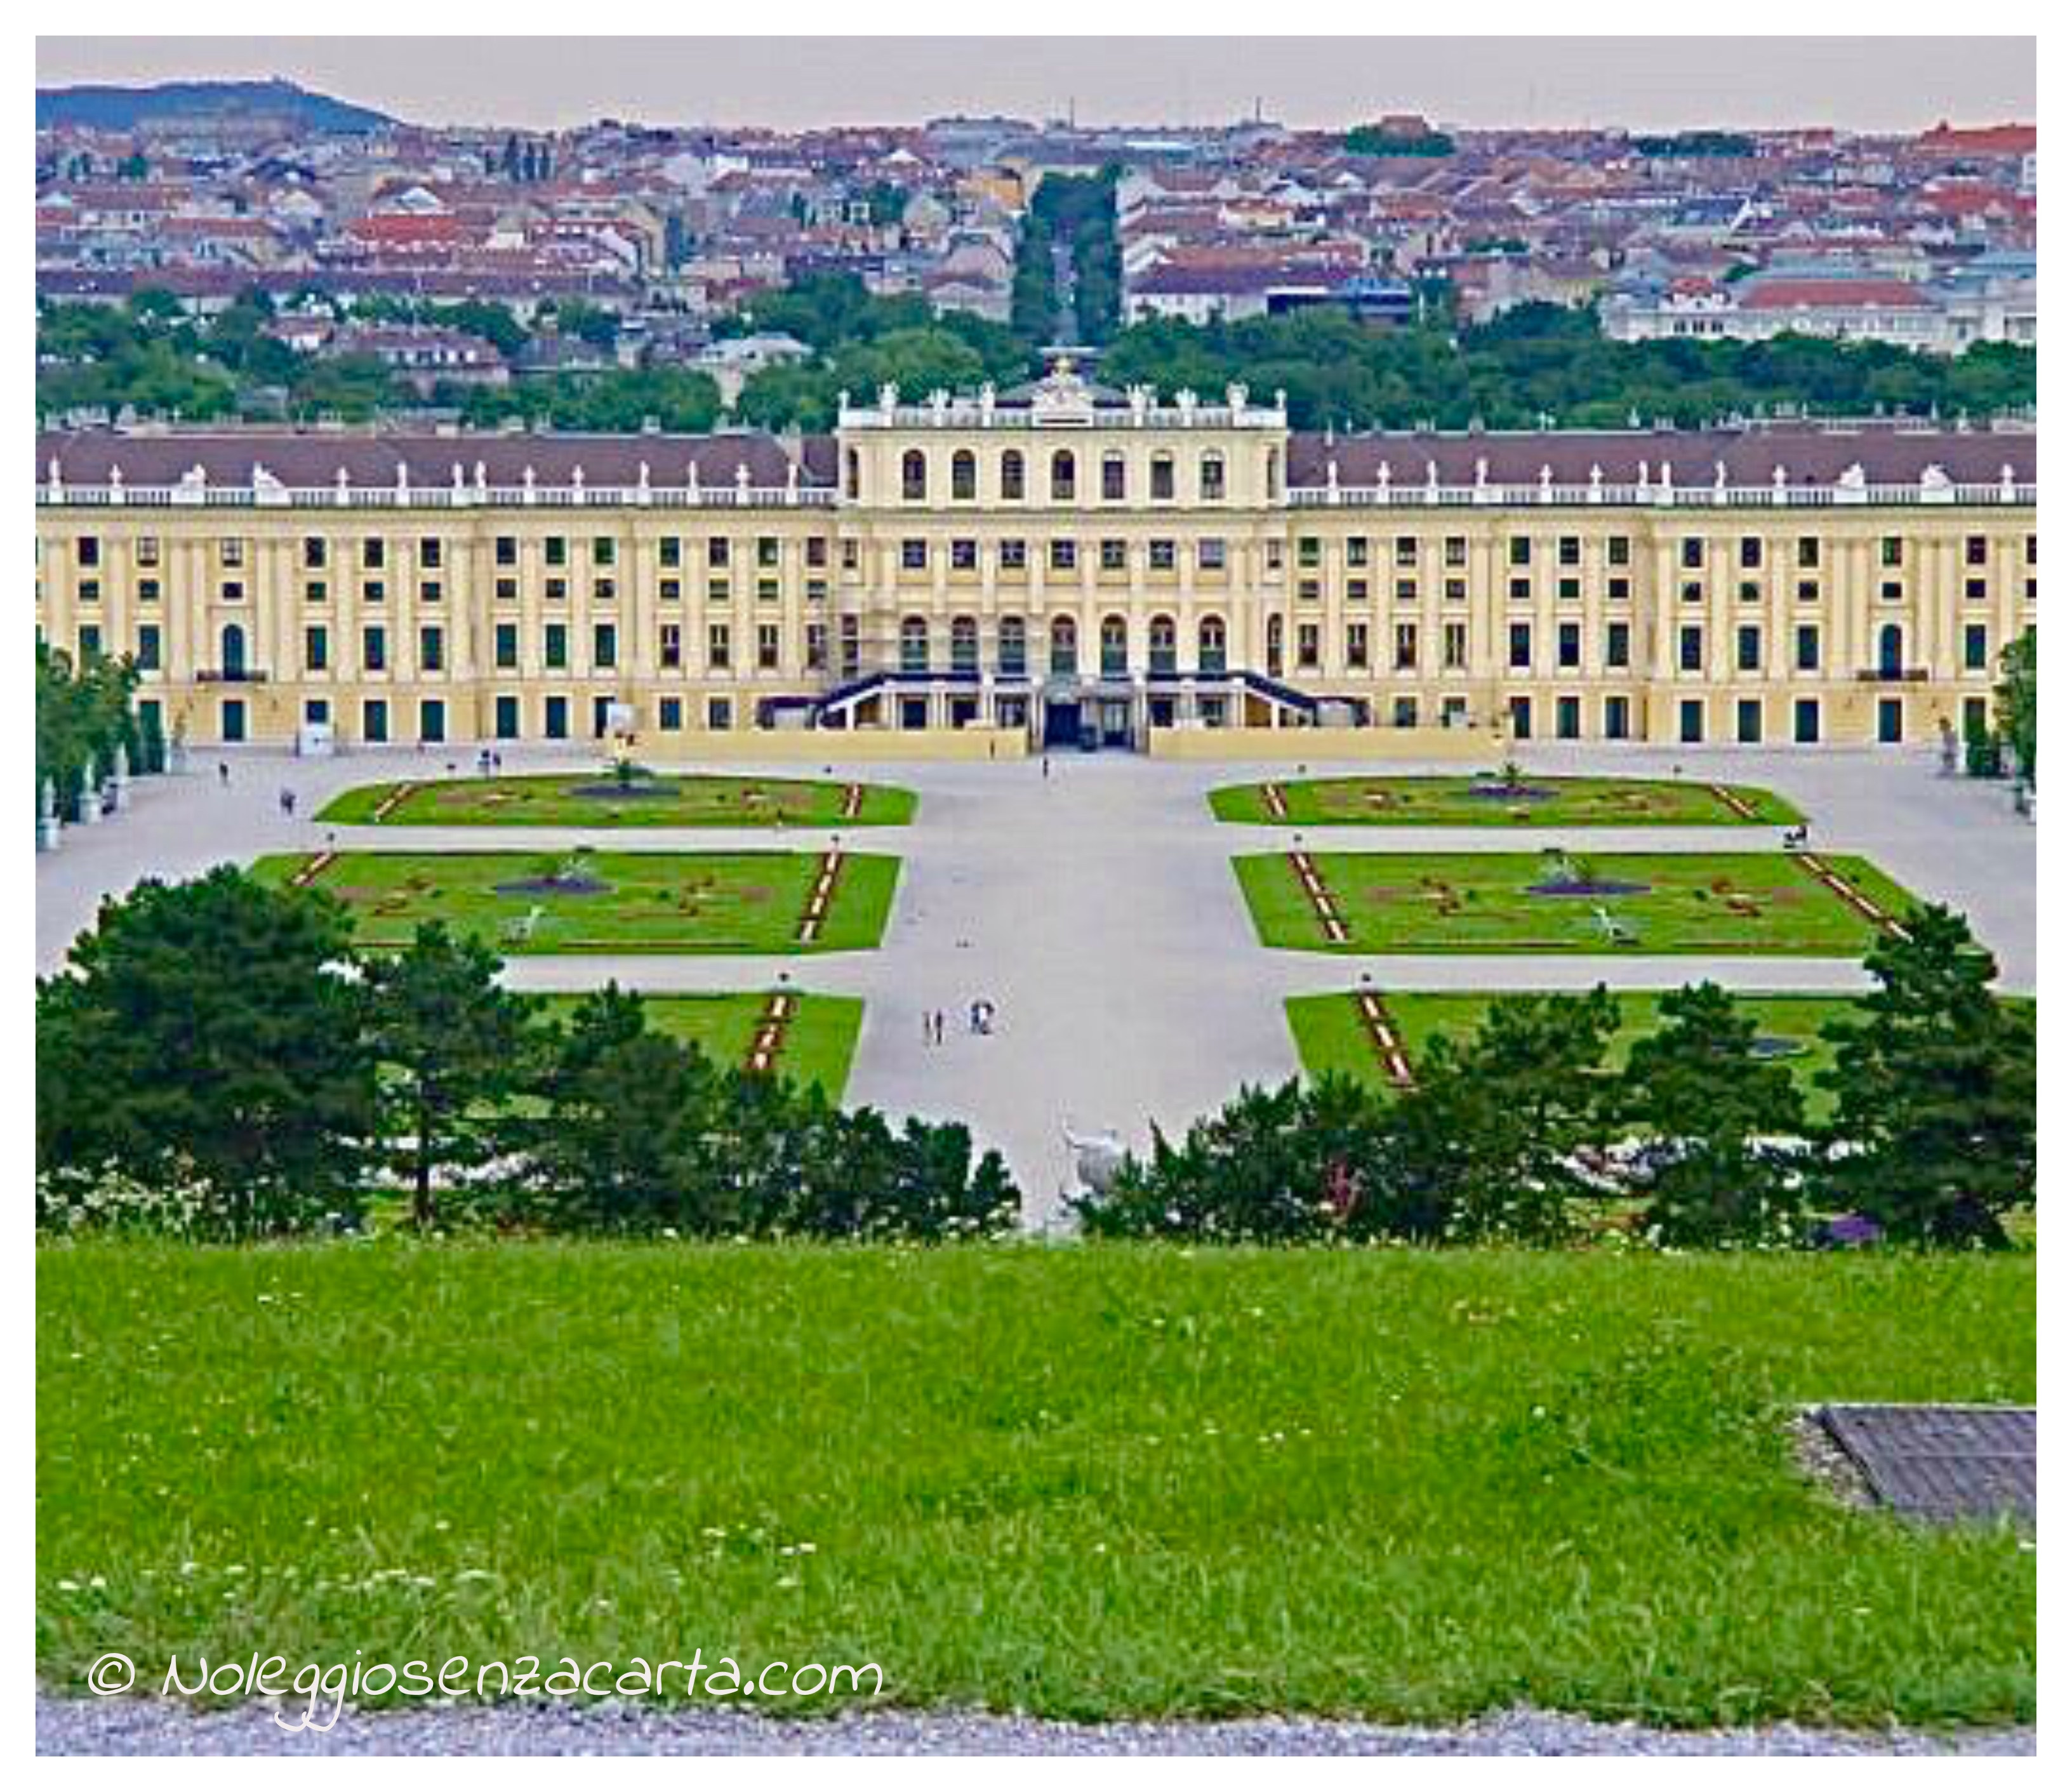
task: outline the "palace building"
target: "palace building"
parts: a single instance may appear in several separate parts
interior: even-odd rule
[[[1699,742],[1898,742],[1987,721],[1999,652],[2036,617],[2035,436],[2025,430],[1770,423],[1703,431],[1320,434],[1291,432],[1280,402],[1107,390],[1063,369],[1017,392],[844,405],[832,435],[587,435],[143,428],[39,436],[36,613],[42,637],[74,653],[132,656],[164,730],[193,742],[290,740],[314,726],[344,743],[573,740],[624,730],[662,756],[719,730],[1006,729],[1038,743],[1146,746],[1161,730],[1506,728],[1513,738]]]

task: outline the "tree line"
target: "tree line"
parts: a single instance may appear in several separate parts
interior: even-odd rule
[[[134,773],[162,771],[166,745],[154,725],[141,717],[132,704],[138,676],[129,660],[93,656],[76,666],[70,654],[38,639],[35,654],[35,798],[39,814],[45,786],[51,787],[60,817],[76,820],[86,793],[89,767],[98,779],[109,775],[118,746]]]
[[[876,296],[853,274],[820,274],[755,299],[715,326],[717,335],[783,332],[806,344],[810,356],[750,375],[733,410],[736,421],[766,430],[831,428],[841,391],[861,397],[891,382],[908,396],[1014,384],[1041,372],[1039,350],[1055,333],[1050,245],[1054,228],[1073,242],[1080,339],[1105,346],[1100,372],[1108,383],[1214,393],[1240,382],[1260,394],[1285,391],[1294,427],[1348,429],[1700,426],[1735,414],[1989,416],[2033,409],[2037,393],[2033,349],[1983,343],[1956,356],[1790,335],[1763,343],[1609,340],[1589,310],[1527,304],[1482,327],[1454,327],[1440,310],[1409,328],[1371,329],[1333,306],[1230,323],[1150,319],[1121,329],[1111,184],[1104,206],[1086,196],[1107,177],[1054,177],[1040,186],[1016,266],[1011,323],[934,309],[922,295]],[[299,355],[263,331],[269,311],[255,295],[202,325],[185,318],[170,295],[146,293],[122,306],[49,305],[39,310],[37,405],[44,415],[92,407],[206,420],[234,416],[261,391],[284,391],[288,415],[363,421],[423,403],[372,356]],[[702,372],[662,366],[526,380],[503,388],[448,384],[430,397],[477,426],[515,419],[564,429],[633,430],[652,417],[672,430],[709,430],[723,415],[717,386]],[[526,333],[504,307],[479,304],[409,307],[372,301],[368,315],[407,314],[482,335],[510,353]],[[617,326],[600,307],[570,306],[565,331],[604,343]]]
[[[1707,982],[1663,996],[1657,1027],[1634,1043],[1622,1069],[1606,1064],[1619,1009],[1601,985],[1589,994],[1498,997],[1471,1036],[1435,1040],[1404,1092],[1379,1093],[1342,1077],[1243,1091],[1223,1110],[1125,1163],[1108,1190],[1082,1199],[1083,1228],[1095,1236],[1274,1243],[1394,1241],[1431,1245],[1498,1241],[1553,1247],[1607,1235],[1667,1247],[1799,1247],[1875,1239],[1933,1247],[2004,1247],[2010,1215],[2035,1205],[2037,1172],[2035,1010],[1992,993],[1995,966],[1958,915],[1931,906],[1867,956],[1875,988],[1823,1032],[1835,1058],[1817,1081],[1833,1098],[1830,1114],[1814,1120],[1788,1065],[1758,1050],[1755,1021]]]
[[[136,1230],[225,1241],[360,1231],[383,1219],[421,1231],[935,1240],[993,1234],[1013,1224],[1019,1198],[997,1154],[976,1155],[964,1126],[911,1120],[896,1130],[874,1109],[841,1110],[815,1088],[723,1065],[649,1025],[640,999],[612,988],[583,998],[565,1020],[498,984],[494,952],[428,923],[400,953],[355,958],[346,909],[323,893],[270,889],[228,865],[187,883],[148,882],[105,905],[61,972],[36,984],[37,1220],[43,1231]]]

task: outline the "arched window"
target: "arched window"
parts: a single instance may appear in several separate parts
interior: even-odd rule
[[[1170,501],[1175,497],[1175,466],[1172,454],[1161,451],[1153,455],[1151,464],[1151,495],[1153,501]]]
[[[1101,495],[1104,502],[1120,502],[1124,500],[1128,494],[1127,468],[1124,457],[1119,452],[1110,452],[1103,456],[1101,475]]]
[[[1127,623],[1120,614],[1111,614],[1103,619],[1100,627],[1100,656],[1102,673],[1105,676],[1125,675],[1128,670]]]
[[[952,496],[953,499],[970,500],[976,497],[976,466],[975,456],[968,450],[960,450],[953,455],[952,462]]]
[[[929,668],[928,625],[926,617],[910,614],[902,621],[900,641],[901,670],[911,672],[926,672]]]
[[[1075,455],[1070,450],[1060,450],[1054,452],[1051,458],[1050,495],[1053,501],[1070,501],[1075,496],[1076,467]]]
[[[860,496],[861,471],[860,454],[855,448],[849,448],[845,454],[845,495],[853,501]]]
[[[1023,455],[1019,450],[1008,450],[1002,454],[1001,462],[1001,492],[1003,500],[1020,501],[1026,497],[1026,471]]]
[[[902,458],[902,497],[907,501],[922,501],[926,500],[927,481],[926,455],[919,450],[909,450]]]
[[[221,668],[225,674],[234,677],[241,675],[245,669],[245,633],[241,625],[233,623],[224,626],[220,636]]]
[[[1202,619],[1198,629],[1198,670],[1202,672],[1223,673],[1227,668],[1227,639],[1225,625],[1220,618],[1211,615]]]
[[[1285,669],[1284,620],[1280,615],[1273,615],[1268,619],[1266,627],[1266,645],[1267,671],[1269,676],[1280,676]]]
[[[1887,623],[1880,629],[1878,640],[1879,669],[1881,675],[1889,677],[1897,676],[1902,671],[1904,656],[1904,639],[1901,627],[1896,623]]]
[[[959,672],[976,672],[979,664],[978,626],[975,618],[969,615],[961,615],[953,618],[951,627],[951,664],[952,671]]]
[[[1025,620],[1018,615],[1001,618],[998,630],[998,669],[1003,675],[1024,676],[1027,671],[1026,631]]]
[[[1071,616],[1062,614],[1054,619],[1050,627],[1050,671],[1054,675],[1074,675],[1078,670],[1077,636],[1076,623]]]
[[[1225,496],[1225,467],[1222,455],[1215,450],[1203,453],[1200,464],[1201,495],[1205,500],[1219,501]]]
[[[1160,614],[1152,618],[1149,628],[1149,670],[1154,673],[1172,673],[1177,671],[1177,628],[1171,616]]]

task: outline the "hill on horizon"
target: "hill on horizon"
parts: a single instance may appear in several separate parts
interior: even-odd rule
[[[146,121],[259,115],[281,116],[306,129],[350,134],[369,133],[396,122],[386,114],[303,88],[278,77],[269,80],[178,81],[134,87],[94,84],[37,88],[36,121],[39,129],[64,124],[112,129],[130,129]]]

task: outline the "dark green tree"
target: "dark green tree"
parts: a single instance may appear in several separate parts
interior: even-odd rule
[[[1881,939],[1864,960],[1877,986],[1860,1002],[1856,1017],[1823,1030],[1836,1050],[1833,1067],[1819,1078],[1835,1098],[1823,1179],[1834,1202],[1875,1220],[1891,1238],[1932,1245],[2005,1244],[2005,1215],[2035,1201],[2037,1174],[2036,1038],[2033,1007],[2000,1002],[1991,990],[1997,967],[1959,914],[1937,905],[1910,913],[1903,934]]]
[[[497,956],[474,938],[454,938],[440,922],[421,925],[407,949],[366,961],[364,1045],[380,1069],[384,1117],[384,1136],[393,1166],[410,1183],[413,1223],[424,1230],[440,1218],[435,1186],[441,1179],[479,1170],[508,1148],[510,1104],[527,1081],[528,1025],[534,1003],[499,987]]]
[[[360,1166],[378,1116],[372,1068],[360,1039],[360,993],[345,972],[350,923],[340,906],[319,894],[273,890],[227,865],[186,884],[145,882],[126,896],[103,902],[96,927],[75,943],[64,972],[37,983],[37,1113],[39,1169],[47,1186],[78,1198],[111,1173],[160,1190],[192,1190],[203,1203],[199,1223],[219,1235],[239,1238],[306,1227],[329,1214],[357,1214]]]
[[[1615,1089],[1603,1071],[1605,1051],[1619,1019],[1616,1004],[1601,985],[1586,995],[1507,996],[1492,1001],[1478,1030],[1463,1042],[1443,1034],[1427,1049],[1419,1065],[1417,1085],[1397,1101],[1379,1159],[1369,1168],[1378,1196],[1397,1215],[1394,1227],[1408,1235],[1554,1243],[1572,1234],[1577,1206],[1604,1193],[1581,1168],[1582,1157],[1602,1145],[1616,1122]]]
[[[1660,1001],[1661,1025],[1633,1045],[1624,1078],[1624,1109],[1645,1139],[1635,1172],[1647,1204],[1642,1223],[1665,1244],[1683,1247],[1786,1243],[1803,1203],[1803,1169],[1795,1144],[1805,1125],[1803,1104],[1789,1067],[1758,1055],[1758,1025],[1718,985],[1708,981],[1667,993]]]
[[[2001,651],[1995,702],[2000,735],[2012,750],[2020,775],[2033,783],[2036,782],[2037,710],[2037,632],[2033,624]]]

